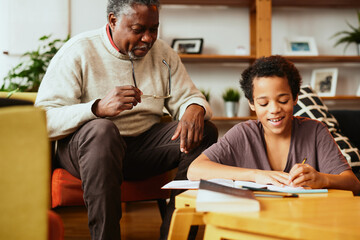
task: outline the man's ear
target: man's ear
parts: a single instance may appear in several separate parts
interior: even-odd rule
[[[108,16],[108,22],[111,29],[114,30],[115,24],[116,26],[117,18],[114,14],[115,13],[110,12]]]
[[[254,104],[252,104],[249,100],[248,102],[249,106],[252,111],[255,111],[255,108]]]

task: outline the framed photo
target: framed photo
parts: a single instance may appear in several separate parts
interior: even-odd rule
[[[336,68],[328,68],[324,69],[317,69],[313,70],[311,80],[311,85],[313,89],[317,92],[319,96],[335,96],[336,90],[337,81],[338,73],[338,69]]]
[[[186,54],[199,54],[202,52],[203,40],[202,38],[196,38],[192,39],[185,38],[181,39],[173,39],[172,43],[172,47],[176,52]]]
[[[286,46],[285,55],[302,56],[314,56],[318,55],[317,47],[316,46],[315,39],[312,37],[293,37],[295,38],[290,38],[286,39]]]

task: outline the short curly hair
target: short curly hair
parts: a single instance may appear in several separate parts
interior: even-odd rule
[[[159,0],[108,0],[107,9],[107,16],[111,13],[113,13],[115,16],[120,18],[124,13],[126,15],[128,10],[135,4],[137,4],[149,6],[155,5],[155,6],[159,7],[160,3]]]
[[[253,94],[253,79],[260,77],[269,77],[274,76],[287,78],[289,85],[291,89],[293,100],[295,100],[299,93],[302,80],[298,70],[293,63],[283,57],[279,55],[275,55],[267,57],[262,57],[256,60],[251,66],[244,70],[242,74],[241,73],[240,85],[246,97],[252,105],[254,103]]]

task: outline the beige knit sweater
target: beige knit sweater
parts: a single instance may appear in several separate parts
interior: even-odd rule
[[[52,60],[39,89],[35,105],[46,109],[49,137],[54,140],[68,135],[75,131],[83,124],[88,121],[97,118],[90,110],[95,100],[103,98],[108,92],[116,86],[127,85],[133,85],[131,63],[128,57],[118,52],[111,44],[106,32],[106,25],[100,29],[78,35],[69,40],[59,51]],[[154,124],[159,122],[165,107],[174,119],[180,119],[188,106],[195,103],[204,107],[206,111],[205,119],[210,119],[212,112],[203,95],[195,86],[188,75],[178,55],[163,41],[158,39],[148,53],[143,59],[134,61],[135,72],[138,88],[145,94],[153,94],[162,95],[167,94],[169,76],[167,67],[161,62],[164,58],[171,67],[172,80],[171,87],[171,98],[167,100],[146,98],[131,110],[124,111],[111,119],[116,125],[123,136],[135,136],[147,130]]]

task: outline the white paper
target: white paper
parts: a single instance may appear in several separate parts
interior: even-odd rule
[[[238,188],[244,187],[248,187],[272,190],[273,191],[293,193],[325,193],[329,191],[326,189],[305,189],[301,187],[291,187],[289,186],[279,187],[272,185],[265,185],[247,181],[235,181],[228,179],[212,179],[208,181],[210,181],[227,186]],[[200,181],[180,180],[174,180],[163,186],[162,189],[198,189]]]
[[[198,189],[200,181],[181,180],[174,180],[163,186],[162,189]],[[212,180],[208,180],[222,185],[231,187],[235,187],[234,182],[233,180],[227,179],[210,179]]]
[[[215,212],[256,212],[260,211],[260,206],[259,202],[255,199],[243,198],[213,191],[206,190],[201,188],[198,192],[196,203],[196,211],[201,212],[206,212],[210,211]]]

